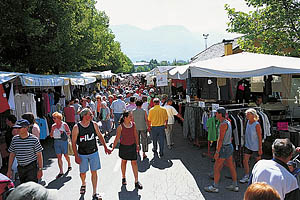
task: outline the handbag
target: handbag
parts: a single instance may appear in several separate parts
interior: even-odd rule
[[[68,138],[68,155],[74,156],[74,152],[72,146],[72,142],[69,136]]]
[[[67,141],[68,139],[67,133],[64,131],[61,135],[61,140],[63,141]]]

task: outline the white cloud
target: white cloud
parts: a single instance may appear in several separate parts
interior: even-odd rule
[[[246,6],[245,1],[241,0],[125,0],[98,0],[96,7],[100,10],[104,10],[110,19],[110,24],[113,25],[127,24],[136,26],[145,29],[151,29],[158,26],[165,25],[180,25],[184,26],[193,32],[206,33],[211,33],[215,32],[222,33],[226,33],[227,14],[224,8],[225,3],[238,10],[249,11],[250,9]]]

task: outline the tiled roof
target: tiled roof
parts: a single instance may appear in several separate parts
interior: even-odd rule
[[[218,43],[217,43],[209,47],[205,50],[204,50],[195,56],[191,58],[191,62],[193,63],[194,62],[206,60],[218,57],[220,57],[224,56],[224,43],[222,42]],[[239,48],[237,41],[239,38],[238,36],[238,38],[234,38],[232,43],[233,47],[232,47],[234,51],[237,48]]]

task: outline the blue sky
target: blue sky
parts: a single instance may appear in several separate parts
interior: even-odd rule
[[[98,0],[96,7],[98,9],[106,12],[110,19],[110,25],[129,24],[144,29],[151,29],[158,26],[167,25],[180,25],[184,26],[189,30],[196,33],[226,33],[228,18],[224,6],[226,3],[240,11],[249,11],[250,9],[246,5],[244,0]],[[235,37],[235,34],[229,34],[228,36]]]

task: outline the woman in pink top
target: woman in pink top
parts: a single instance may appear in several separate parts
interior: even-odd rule
[[[120,120],[120,124],[117,129],[117,133],[116,137],[114,141],[112,151],[115,148],[120,138],[119,155],[119,157],[123,160],[121,161],[122,181],[122,185],[126,185],[127,184],[126,179],[126,169],[127,161],[131,159],[131,163],[135,179],[135,187],[139,189],[140,189],[144,188],[138,180],[138,176],[137,155],[137,151],[138,153],[140,148],[139,146],[138,137],[136,129],[135,124],[133,121],[133,116],[132,112],[125,111],[122,116]]]

